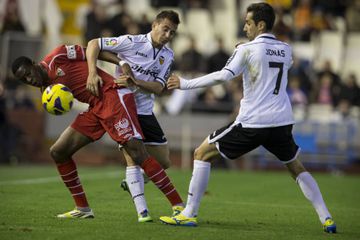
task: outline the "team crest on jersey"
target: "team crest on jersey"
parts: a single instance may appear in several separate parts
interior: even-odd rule
[[[118,42],[116,38],[108,38],[110,39],[105,39],[105,45],[108,46],[114,46],[118,44]]]
[[[60,68],[58,67],[56,70],[56,76],[63,77],[61,76],[65,76],[65,72]]]
[[[159,58],[159,62],[161,66],[163,64],[165,60],[164,56],[160,56]]]

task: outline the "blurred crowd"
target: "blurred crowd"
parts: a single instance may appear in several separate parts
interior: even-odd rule
[[[289,43],[310,41],[313,36],[324,30],[352,32],[360,32],[360,0],[267,0],[276,8],[277,18],[274,28],[275,35],[280,39]],[[300,109],[306,114],[308,106],[316,104],[329,106],[343,118],[351,116],[354,108],[358,109],[360,102],[359,76],[351,73],[343,77],[333,69],[331,61],[325,61],[320,68],[315,69],[311,61],[294,56],[294,63],[289,73],[288,94],[295,108]],[[134,17],[127,9],[130,1],[122,0],[88,0],[88,10],[84,16],[84,23],[82,34],[83,44],[92,39],[103,36],[117,36],[125,34],[141,34],[151,31],[151,23],[153,19],[149,19],[149,15],[143,14],[139,17]],[[187,36],[189,41],[185,50],[179,54],[175,52],[176,60],[173,70],[185,76],[193,77],[219,70],[224,66],[231,53],[224,46],[223,36],[217,36],[215,40],[215,50],[209,54],[198,49],[197,40],[194,36]],[[231,113],[239,108],[239,101],[242,97],[242,87],[239,80],[226,85],[213,87],[196,93],[191,97],[192,103],[188,105],[188,109],[195,112]],[[37,109],[26,88],[18,85],[11,81],[11,74],[6,74],[0,81],[0,122],[1,148],[11,149],[11,141],[6,140],[8,135],[19,134],[15,132],[7,132],[10,128],[6,116],[7,110],[23,108],[36,110]],[[9,31],[27,32],[24,24],[19,16],[19,6],[17,0],[1,0],[0,4],[4,10],[0,16],[0,36]],[[211,0],[148,0],[153,9],[176,8],[181,10],[180,16],[186,17],[188,9],[206,9],[211,13],[213,9],[209,7],[214,5]],[[244,38],[243,27],[243,17],[239,13],[237,39]],[[240,9],[255,1],[247,0],[236,0],[236,7]],[[169,96],[169,92],[161,101],[159,105],[166,111],[165,104]],[[0,149],[3,153],[8,150]]]

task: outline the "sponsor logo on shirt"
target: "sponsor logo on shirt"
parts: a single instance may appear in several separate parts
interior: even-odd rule
[[[147,54],[137,51],[136,52],[135,54],[146,58],[148,57]]]
[[[145,75],[149,75],[155,78],[157,77],[160,71],[161,70],[156,68],[154,69],[145,69],[138,65],[134,65],[130,68],[132,68],[132,70]]]
[[[60,76],[65,76],[65,73],[59,66],[56,70],[56,76],[62,77]]]
[[[110,39],[105,39],[105,45],[108,46],[114,46],[118,44],[118,42],[116,38],[108,38]]]

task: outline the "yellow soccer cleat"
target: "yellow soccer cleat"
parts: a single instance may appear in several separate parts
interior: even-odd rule
[[[171,217],[166,216],[160,217],[160,221],[165,224],[177,226],[181,226],[196,227],[197,225],[197,220],[194,216],[194,218],[189,218],[185,216],[180,213],[177,216]]]
[[[88,218],[94,218],[94,214],[92,210],[88,211],[83,211],[76,209],[73,210],[62,214],[57,215],[58,218],[74,218],[72,219],[79,218],[85,219]]]
[[[153,221],[151,216],[149,214],[147,210],[145,210],[139,214],[138,215],[138,222],[141,223],[147,222],[151,222]]]
[[[329,217],[325,219],[325,223],[323,224],[323,228],[325,232],[330,233],[335,233],[337,232],[336,227],[336,225],[334,221]]]
[[[172,208],[173,212],[172,217],[174,217],[180,214],[184,209],[184,207],[179,205],[177,206],[173,206]]]

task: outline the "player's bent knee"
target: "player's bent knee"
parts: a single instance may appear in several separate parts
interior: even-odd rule
[[[60,149],[55,145],[52,145],[49,150],[51,156],[55,161],[55,162],[59,163],[63,162],[67,160],[69,160],[69,156],[68,156]]]
[[[124,144],[124,148],[128,154],[137,165],[141,165],[145,159],[146,160],[148,157],[148,155],[142,142],[138,140],[131,140]]]

